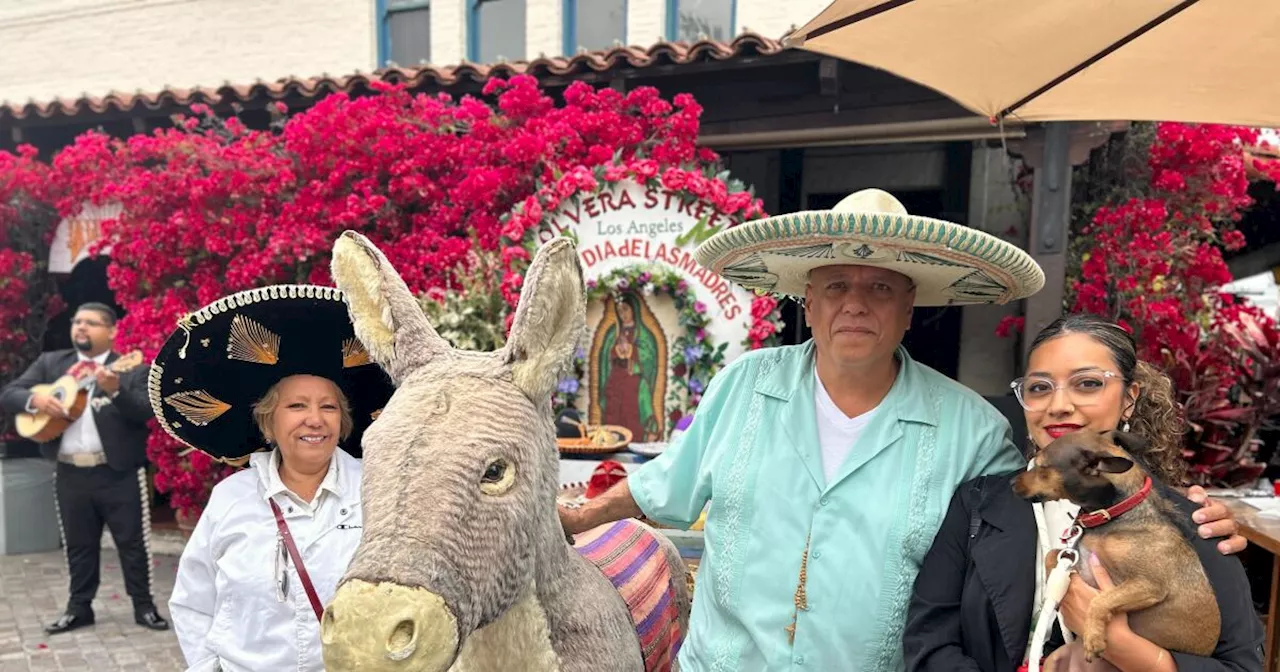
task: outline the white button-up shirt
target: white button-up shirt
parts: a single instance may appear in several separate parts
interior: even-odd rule
[[[291,513],[298,512],[313,520],[321,498],[327,495],[341,497],[342,491],[338,476],[340,471],[339,460],[335,459],[330,461],[329,468],[312,501],[308,502],[290,490],[282,481],[279,473],[281,457],[278,450],[273,450],[270,454],[270,467],[266,495],[274,499],[284,512]],[[291,533],[295,534],[293,525],[291,522]]]
[[[361,463],[339,448],[334,454],[328,474],[312,502],[304,502],[280,482],[278,452],[252,454],[249,467],[225,479],[213,488],[210,500],[182,554],[169,606],[175,631],[190,670],[236,672],[266,670],[324,671],[317,618],[291,560],[282,561],[275,518],[267,499],[279,504],[322,606],[330,601],[360,542],[362,523],[360,496]],[[284,601],[279,598],[278,570],[286,572]]]
[[[92,406],[87,406],[83,413],[67,427],[63,434],[59,449],[59,454],[90,453],[103,452],[104,448],[97,428]],[[105,366],[106,360],[110,353],[109,351],[91,358],[81,352],[77,352],[79,362],[93,361],[100,367]],[[88,398],[91,400],[96,390],[96,384],[91,384],[87,390]]]

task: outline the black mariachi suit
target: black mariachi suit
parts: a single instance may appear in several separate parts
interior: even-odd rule
[[[118,550],[127,591],[137,611],[152,606],[149,502],[146,477],[146,422],[152,415],[146,388],[147,366],[141,366],[120,375],[120,388],[113,399],[95,385],[85,413],[92,413],[108,464],[83,468],[60,462],[56,466],[55,490],[60,524],[69,567],[70,591],[67,613],[86,616],[92,613],[91,604],[98,589],[102,529],[104,522],[110,530]],[[77,351],[70,349],[44,353],[18,378],[0,390],[0,404],[7,413],[25,412],[32,385],[53,383],[78,362]],[[60,437],[40,446],[44,457],[55,460],[62,442]],[[120,357],[114,351],[105,359],[108,365]]]

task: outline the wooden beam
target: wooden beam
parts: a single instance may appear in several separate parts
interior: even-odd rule
[[[1029,238],[1029,251],[1045,273],[1046,283],[1041,291],[1025,300],[1023,350],[1024,362],[1031,342],[1037,333],[1064,312],[1067,256],[1070,229],[1071,185],[1072,168],[1085,162],[1093,150],[1101,146],[1115,133],[1128,130],[1130,121],[1081,123],[1055,122],[1028,130],[1025,139],[1009,142],[1011,152],[1021,156],[1034,171],[1034,187]]]
[[[796,50],[791,50],[773,55],[742,56],[724,60],[710,60],[684,64],[670,63],[638,67],[630,66],[620,66],[599,72],[587,69],[565,75],[546,75],[536,77],[542,86],[565,86],[575,81],[583,81],[589,83],[608,83],[615,78],[638,79],[663,78],[676,75],[719,73],[738,70],[778,66],[800,63],[816,63],[819,59],[817,55]]]
[[[991,128],[985,119],[975,116],[963,118],[928,118],[916,121],[900,121],[877,124],[874,117],[863,117],[864,123],[856,123],[857,119],[841,118],[829,121],[845,122],[840,125],[827,125],[802,117],[789,121],[784,128],[780,123],[767,124],[760,120],[756,122],[727,125],[704,125],[699,139],[700,143],[716,148],[728,148],[732,149],[831,146],[894,142],[953,141],[986,136],[1000,131]],[[1022,127],[1009,126],[1004,129],[1005,137],[1012,138],[1022,137]]]
[[[1026,299],[1023,347],[1023,362],[1029,355],[1030,345],[1036,334],[1062,314],[1066,283],[1067,243],[1070,227],[1072,167],[1070,159],[1071,123],[1055,122],[1044,125],[1043,138],[1036,156],[1028,155],[1028,161],[1034,169],[1034,186],[1030,234],[1030,253],[1045,273],[1045,285],[1038,293]]]

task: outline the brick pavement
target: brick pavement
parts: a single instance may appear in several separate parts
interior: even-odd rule
[[[116,552],[108,546],[103,548],[101,584],[94,604],[96,625],[55,636],[45,636],[42,627],[61,614],[67,595],[67,573],[62,551],[19,555],[0,556],[0,672],[89,671],[176,671],[186,669],[173,630],[162,632],[150,631],[134,623],[131,601],[125,591]],[[173,586],[178,559],[176,554],[154,556],[154,597],[162,615],[169,619],[167,602]],[[174,552],[173,547],[156,550]]]

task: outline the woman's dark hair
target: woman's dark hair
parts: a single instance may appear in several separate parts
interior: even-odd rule
[[[1185,425],[1175,398],[1171,380],[1157,368],[1138,359],[1135,341],[1130,333],[1115,323],[1095,315],[1087,314],[1073,314],[1059,318],[1041,330],[1031,344],[1030,353],[1046,342],[1072,333],[1085,334],[1108,349],[1123,378],[1126,388],[1133,383],[1138,383],[1139,391],[1131,416],[1127,420],[1130,424],[1130,431],[1145,438],[1150,443],[1144,455],[1136,456],[1165,484],[1176,487],[1184,484],[1186,466],[1181,454]]]

